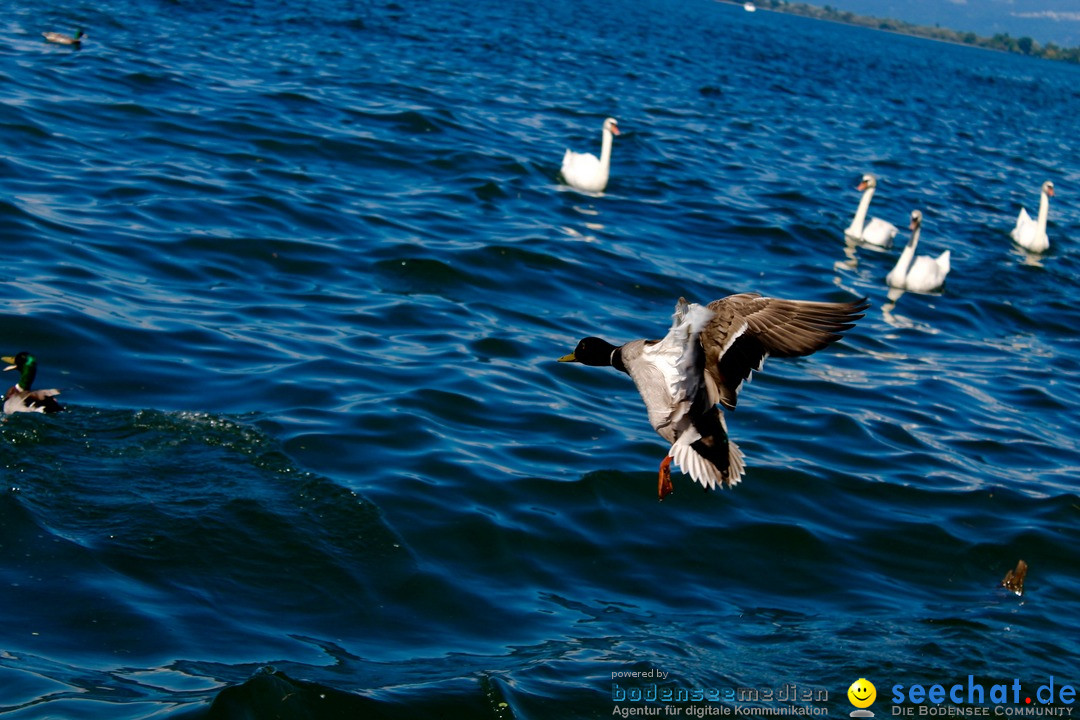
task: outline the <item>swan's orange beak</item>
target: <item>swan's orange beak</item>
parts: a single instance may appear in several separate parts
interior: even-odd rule
[[[861,192],[865,190],[867,186],[867,184],[864,180],[857,185],[856,190]]]
[[[611,131],[613,135],[619,135],[620,133],[618,126],[613,124],[611,127]]]
[[[1053,188],[1052,186],[1047,189],[1047,194],[1049,197],[1053,197],[1055,193]]]

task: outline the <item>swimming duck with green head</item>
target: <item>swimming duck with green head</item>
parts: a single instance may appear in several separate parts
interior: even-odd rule
[[[42,34],[46,41],[53,43],[79,47],[82,41],[87,37],[84,33],[83,29],[79,28],[73,36],[57,32],[43,32]]]
[[[31,390],[37,371],[37,362],[34,356],[24,351],[12,357],[8,356],[0,358],[7,365],[4,370],[16,370],[21,374],[18,383],[9,389],[4,396],[3,412],[7,414],[22,412],[55,413],[64,409],[54,398],[60,394],[59,390],[53,389]]]

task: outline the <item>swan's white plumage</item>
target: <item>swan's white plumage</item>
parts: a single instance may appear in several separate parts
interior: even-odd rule
[[[921,231],[922,213],[916,209],[912,214],[911,224],[912,236],[893,269],[886,277],[887,284],[894,288],[916,292],[930,292],[940,289],[944,284],[946,277],[950,270],[951,253],[948,249],[936,258],[925,256],[915,257]]]
[[[1024,208],[1020,209],[1014,229],[1009,233],[1015,242],[1029,251],[1038,253],[1045,252],[1049,247],[1049,241],[1046,229],[1049,205],[1049,197],[1054,196],[1054,187],[1052,182],[1046,180],[1041,187],[1039,210],[1037,220],[1033,220]]]
[[[574,188],[588,192],[601,192],[606,188],[610,174],[610,165],[613,137],[619,134],[617,122],[614,118],[607,118],[603,123],[601,155],[599,158],[590,153],[579,153],[566,149],[561,168],[561,174],[566,183]]]
[[[898,234],[898,228],[890,223],[879,218],[873,217],[870,221],[863,229],[861,238],[864,243],[882,247],[887,247],[891,246],[893,238]]]
[[[884,248],[890,247],[893,239],[898,232],[896,226],[878,218],[872,218],[866,223],[866,217],[877,182],[875,176],[866,173],[856,188],[863,193],[855,215],[850,225],[845,231],[845,236],[853,240]]]

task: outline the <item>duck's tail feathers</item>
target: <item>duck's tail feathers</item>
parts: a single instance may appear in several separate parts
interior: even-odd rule
[[[682,471],[709,491],[719,488],[728,489],[739,483],[745,472],[745,460],[741,449],[730,439],[720,448],[715,448],[704,445],[704,441],[700,439],[691,443],[677,442],[671,446],[669,454]]]
[[[54,398],[61,393],[56,389],[41,389],[32,391],[16,397],[13,410],[8,410],[10,399],[5,396],[4,403],[5,411],[50,413],[61,412],[64,408]]]
[[[742,452],[735,442],[728,439],[729,456],[728,483],[724,487],[730,487],[739,483],[745,471],[745,460]]]

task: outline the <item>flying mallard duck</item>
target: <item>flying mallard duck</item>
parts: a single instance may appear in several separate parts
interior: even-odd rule
[[[67,45],[79,46],[83,40],[87,37],[81,28],[75,32],[74,36],[70,36],[63,33],[53,32],[43,32],[42,35],[48,42]]]
[[[810,302],[770,298],[754,293],[743,293],[716,300],[705,307],[679,299],[668,334],[661,340],[636,340],[617,346],[594,336],[582,339],[572,353],[558,359],[562,362],[577,362],[591,366],[611,366],[626,373],[633,379],[645,403],[651,425],[672,446],[660,466],[658,491],[661,500],[673,489],[670,477],[671,460],[707,489],[737,485],[744,471],[744,457],[736,444],[728,439],[725,417],[717,404],[734,411],[741,386],[754,370],[760,370],[767,356],[796,357],[808,355],[840,339],[844,331],[851,329],[869,305],[866,299],[843,303]]]
[[[53,397],[61,393],[55,389],[31,390],[37,371],[37,360],[27,352],[20,352],[17,356],[0,358],[7,366],[4,370],[18,370],[21,376],[19,382],[5,393],[4,398],[3,412],[7,414],[18,412],[28,412],[51,413],[64,410]]]

